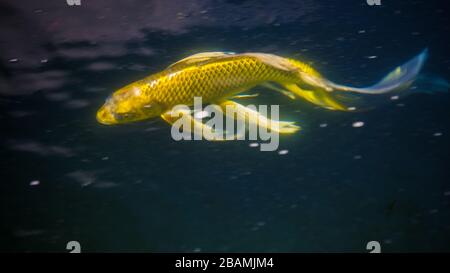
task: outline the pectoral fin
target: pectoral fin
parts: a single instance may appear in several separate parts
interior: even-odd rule
[[[294,124],[294,122],[281,121],[269,119],[253,109],[244,106],[235,102],[227,100],[221,103],[222,110],[228,117],[231,114],[233,118],[247,122],[250,124],[258,126],[275,131],[281,134],[290,134],[294,133],[300,129],[300,127]]]
[[[194,139],[199,140],[203,138],[210,141],[215,141],[232,140],[237,138],[239,136],[232,134],[230,134],[225,131],[211,126],[200,121],[202,119],[195,118],[191,113],[190,108],[178,108],[176,107],[166,112],[161,115],[161,116],[165,121],[172,125],[172,136],[181,134],[184,136],[181,138],[190,140],[191,134],[194,134]]]

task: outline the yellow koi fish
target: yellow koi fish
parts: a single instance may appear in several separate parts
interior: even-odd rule
[[[167,69],[130,84],[114,92],[97,112],[97,121],[103,124],[108,125],[127,123],[161,116],[167,122],[172,123],[176,121],[175,116],[184,116],[190,118],[194,125],[204,128],[204,124],[195,120],[190,112],[182,111],[174,115],[173,110],[177,104],[192,106],[195,97],[201,97],[204,103],[217,104],[222,108],[231,107],[242,117],[253,120],[266,120],[261,126],[287,134],[296,132],[299,128],[293,122],[273,121],[261,116],[258,112],[249,109],[231,100],[233,98],[244,98],[251,95],[238,95],[256,86],[262,86],[281,93],[293,99],[300,97],[314,104],[328,109],[345,111],[354,110],[354,106],[346,104],[352,102],[353,98],[351,94],[361,94],[376,95],[406,89],[414,80],[422,67],[427,55],[427,49],[423,52],[404,64],[396,68],[375,85],[363,88],[351,87],[334,83],[326,79],[309,65],[299,61],[270,54],[260,53],[246,53],[238,54],[222,52],[211,52],[195,54],[170,65]]]

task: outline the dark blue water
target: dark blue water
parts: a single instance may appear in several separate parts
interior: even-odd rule
[[[170,136],[170,126],[159,119],[112,127],[99,125],[94,114],[111,92],[127,84],[151,74],[188,55],[204,51],[266,52],[296,58],[310,64],[332,81],[355,86],[369,85],[427,47],[431,54],[423,70],[428,74],[450,79],[449,14],[444,1],[381,1],[381,6],[370,6],[364,1],[217,1],[209,0],[171,1],[81,1],[81,6],[68,6],[65,1],[5,1],[1,3],[0,74],[0,251],[65,251],[67,241],[79,241],[84,251],[211,252],[324,252],[347,251],[366,252],[367,241],[378,240],[384,252],[415,251],[450,251],[450,181],[449,173],[450,97],[448,92],[419,93],[380,105],[370,111],[354,113],[328,111],[263,90],[257,101],[263,104],[279,104],[282,117],[297,121],[304,129],[295,135],[280,138],[280,149],[289,153],[263,152],[249,146],[250,141],[212,142],[174,142]],[[362,128],[351,127],[356,120],[365,122]]]

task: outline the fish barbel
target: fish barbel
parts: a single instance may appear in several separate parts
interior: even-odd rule
[[[97,112],[97,121],[106,125],[120,124],[137,121],[161,116],[165,120],[172,124],[174,121],[170,114],[175,105],[192,105],[194,97],[201,97],[204,103],[214,103],[222,107],[231,106],[236,110],[246,112],[246,108],[230,99],[247,97],[240,94],[256,86],[262,86],[281,93],[292,99],[299,97],[319,106],[332,110],[348,111],[354,108],[350,103],[354,101],[354,94],[378,95],[406,89],[414,80],[422,67],[427,55],[426,48],[423,52],[404,64],[396,68],[376,84],[365,88],[352,87],[334,83],[326,79],[318,72],[307,64],[290,58],[286,58],[271,54],[259,53],[246,53],[238,54],[222,52],[209,52],[192,55],[173,64],[162,71],[132,83],[114,92]],[[292,133],[300,129],[292,122],[286,122],[277,130],[281,133]],[[258,118],[257,112],[254,118]]]

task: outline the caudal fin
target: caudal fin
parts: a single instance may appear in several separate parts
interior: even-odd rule
[[[426,49],[421,52],[421,53],[410,60],[404,64],[396,68],[388,74],[380,81],[372,86],[361,88],[342,85],[337,84],[330,81],[324,81],[324,85],[332,89],[330,91],[336,90],[352,92],[364,94],[382,94],[394,91],[398,91],[409,87],[411,83],[415,80],[419,73],[426,59],[428,54],[428,50]]]
[[[426,93],[430,94],[435,93],[444,93],[449,92],[450,86],[450,82],[444,78],[443,78],[439,76],[428,74],[422,74],[417,77],[417,78],[414,82],[414,83],[411,87],[415,93]]]

